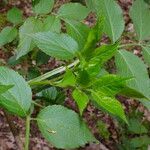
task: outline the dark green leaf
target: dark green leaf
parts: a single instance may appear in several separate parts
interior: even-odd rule
[[[89,12],[89,9],[79,3],[68,3],[63,5],[62,5],[59,10],[58,12],[58,16],[63,19],[69,19],[69,20],[71,19],[80,21],[84,19],[88,16]]]
[[[18,33],[17,34],[17,29],[15,28],[9,27],[5,27],[0,33],[0,46],[2,46],[13,41],[16,37]]]
[[[33,9],[36,14],[46,14],[50,12],[51,12],[52,9],[54,4],[54,0],[33,0],[35,1],[33,7],[34,5]]]
[[[12,112],[12,113],[23,117],[27,115],[28,112],[31,105],[32,95],[31,89],[27,83],[25,81],[22,76],[21,76],[16,72],[5,67],[0,67],[0,84],[3,85],[14,85],[13,87],[4,93],[0,95],[0,104],[9,111]]]
[[[145,0],[138,0],[134,1],[134,2],[131,8],[130,13],[131,18],[132,18],[136,33],[137,33],[139,41],[140,40],[144,40],[148,38],[149,36],[150,38],[150,32],[149,28],[150,24],[150,11],[149,6],[143,1]]]
[[[86,143],[95,141],[95,138],[94,138],[85,124],[74,111],[68,109],[62,106],[56,105],[52,105],[54,106],[49,106],[43,109],[39,114],[37,118],[38,125],[40,130],[45,138],[53,145],[57,148],[64,149],[72,149],[77,148],[86,144]]]
[[[14,24],[18,24],[22,22],[23,20],[23,18],[21,10],[19,10],[19,9],[15,7],[13,8],[12,9],[8,11],[7,16],[7,20]]]
[[[59,34],[51,32],[40,32],[42,33],[37,33],[32,35],[33,38],[37,46],[45,53],[50,56],[65,60],[71,59],[76,56],[76,52],[78,51],[78,45],[76,41],[66,34]]]
[[[28,18],[20,28],[19,31],[19,43],[17,51],[17,59],[18,59],[23,56],[30,52],[35,46],[35,44],[33,42],[32,37],[28,36],[31,34],[42,31],[43,27],[43,25],[41,21],[32,17],[31,17],[29,18]]]
[[[92,91],[92,93],[91,93],[94,100],[101,108],[107,111],[113,115],[118,117],[125,121],[127,124],[127,120],[122,106],[120,102],[115,99],[116,98],[109,97],[103,93]]]
[[[133,54],[124,50],[122,50],[118,52],[116,56],[116,63],[118,74],[124,77],[133,77],[133,78],[128,84],[129,87],[136,90],[137,91],[143,94],[145,97],[150,98],[150,82],[146,66],[142,61],[142,60]],[[150,102],[147,100],[141,99],[140,101],[148,108],[150,109]]]
[[[82,91],[78,89],[75,89],[72,94],[73,97],[78,106],[80,113],[81,116],[83,112],[85,108],[86,108],[88,103],[89,103],[89,99],[87,95]]]

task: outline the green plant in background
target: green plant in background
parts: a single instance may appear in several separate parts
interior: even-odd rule
[[[118,41],[124,30],[124,22],[121,9],[115,1],[111,0],[86,0],[87,7],[77,3],[68,3],[61,6],[57,12],[53,12],[54,0],[33,0],[33,6],[34,15],[23,21],[22,12],[17,8],[13,8],[7,12],[7,20],[13,25],[10,27],[5,27],[0,34],[0,46],[2,47],[6,44],[10,43],[16,39],[19,43],[16,49],[16,55],[8,63],[13,64],[29,53],[38,61],[39,57],[39,63],[43,62],[38,55],[46,57],[50,56],[64,61],[65,65],[37,77],[35,77],[39,72],[29,72],[28,78],[32,80],[25,81],[23,77],[13,70],[3,66],[0,67],[0,105],[8,111],[20,117],[26,118],[26,131],[25,150],[28,150],[30,133],[30,121],[36,121],[40,130],[45,138],[53,145],[57,148],[67,149],[76,148],[84,145],[89,142],[98,142],[89,130],[86,124],[82,119],[82,115],[88,104],[90,102],[98,108],[112,115],[128,124],[131,122],[126,117],[121,103],[116,99],[116,95],[121,95],[136,98],[148,108],[150,109],[150,82],[147,70],[149,63],[149,44],[143,40],[150,38],[149,27],[150,21],[149,16],[150,12],[146,3],[140,0],[136,0],[131,8],[130,15],[133,21],[139,42],[127,45],[120,45]],[[59,88],[70,88],[72,91],[72,96],[78,107],[79,111],[79,115],[75,112],[63,106],[64,99],[64,95]],[[130,52],[123,50],[117,50],[129,46],[135,46],[135,45],[143,47],[144,58],[147,65],[144,64],[142,60]],[[104,68],[105,63],[114,56],[116,57],[117,74],[109,74]],[[87,17],[90,12],[95,12],[97,19],[95,25],[91,28],[84,24],[83,20]],[[105,33],[111,40],[111,44],[97,46],[97,44]],[[42,108],[36,118],[32,118],[32,114],[36,105]],[[61,30],[63,20],[67,31]],[[42,107],[39,102],[43,100],[47,102]],[[142,10],[137,10],[139,5]],[[140,13],[141,17],[135,16]]]

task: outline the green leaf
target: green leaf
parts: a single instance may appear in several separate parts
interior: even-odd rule
[[[130,15],[132,19],[135,29],[136,32],[139,40],[144,40],[148,38],[149,36],[150,38],[150,32],[149,28],[150,24],[150,11],[149,6],[143,1],[145,0],[135,0],[133,4],[130,11]]]
[[[17,24],[21,23],[23,20],[23,18],[21,10],[15,7],[13,8],[12,9],[8,11],[7,16],[7,20],[12,23],[16,25]]]
[[[66,108],[62,106],[58,105],[52,105],[54,106],[49,106],[43,109],[39,114],[37,118],[38,125],[41,132],[46,139],[53,145],[57,148],[60,149],[72,149],[77,148],[81,146],[84,146],[86,143],[96,141],[83,121],[79,118],[78,114],[73,111]]]
[[[45,101],[50,102],[50,104],[63,104],[64,100],[65,100],[65,96],[63,92],[55,87],[52,87],[45,89],[40,92],[36,94],[37,97],[43,100],[47,100]]]
[[[34,41],[39,48],[40,49],[45,53],[50,56],[55,57],[59,59],[67,60],[70,59],[74,58],[76,55],[77,50],[78,52],[78,45],[76,41],[66,34],[59,34],[51,32],[40,32],[42,33],[37,33],[32,35]]]
[[[143,54],[145,62],[150,66],[150,47],[143,47]]]
[[[78,3],[69,3],[62,5],[58,11],[58,16],[63,19],[76,20],[81,21],[87,17],[89,13],[89,9],[82,5]]]
[[[62,87],[75,86],[76,82],[76,78],[72,71],[69,69],[67,69],[65,74],[64,75],[63,79],[57,82],[56,83],[57,86]]]
[[[75,89],[72,94],[73,97],[78,106],[80,113],[81,116],[83,112],[87,106],[88,102],[89,104],[89,99],[87,95],[82,91],[78,89]]]
[[[30,52],[35,46],[35,44],[33,42],[32,37],[28,36],[31,34],[42,31],[43,27],[43,25],[41,21],[32,17],[31,17],[29,18],[28,18],[20,28],[19,31],[19,44],[17,50],[17,59],[18,59],[23,56]]]
[[[124,29],[124,25],[123,14],[121,9],[117,3],[113,0],[97,0],[94,2],[95,6],[98,16],[104,16],[104,32],[109,36],[113,43],[115,43],[120,37]]]
[[[3,85],[14,85],[13,87],[4,93],[0,95],[0,104],[9,111],[14,114],[18,115],[22,117],[25,117],[27,114],[31,105],[32,95],[31,89],[22,76],[21,76],[16,72],[12,70],[5,67],[0,67],[0,84]]]
[[[87,40],[87,37],[89,33],[89,29],[90,30],[88,26],[83,23],[76,21],[72,20],[68,20],[66,21],[65,19],[67,28],[67,33],[78,42],[79,48],[81,50],[82,50]]]
[[[143,148],[141,147],[147,146],[147,148],[150,143],[150,137],[146,136],[148,135],[143,135],[145,136],[136,137],[130,140],[130,144],[133,145],[131,146],[137,149],[138,148]]]
[[[18,33],[17,34],[17,29],[15,28],[9,27],[5,27],[0,33],[0,47],[4,45],[13,41],[16,37]]]
[[[35,4],[33,8],[33,9],[36,14],[47,14],[52,11],[52,9],[54,5],[54,0],[35,0],[34,4]]]
[[[106,95],[100,92],[99,93],[94,91],[91,92],[93,93],[91,93],[94,100],[101,108],[105,110],[111,114],[120,118],[126,122],[127,124],[127,120],[122,106],[121,103],[114,98],[106,96]]]
[[[129,120],[129,124],[128,129],[131,134],[142,134],[146,133],[144,134],[148,133],[148,131],[144,125],[140,123],[142,122],[134,118],[130,118]]]
[[[44,26],[43,29],[44,27],[43,31],[50,31],[60,33],[61,29],[61,24],[60,19],[54,16],[49,16],[45,18],[43,22]]]
[[[133,89],[141,93],[146,97],[150,98],[150,82],[146,66],[142,61],[142,60],[133,54],[124,50],[122,50],[118,52],[116,56],[116,63],[118,74],[124,77],[134,77],[133,79],[129,81],[128,86]],[[150,102],[147,100],[141,99],[140,101],[148,108],[150,109]]]
[[[13,87],[13,85],[0,85],[0,94],[4,93]]]
[[[126,84],[126,80],[127,82],[128,78],[126,78],[114,75],[108,74],[110,75],[106,75],[101,77],[95,81],[92,85],[92,90],[93,88],[95,92],[96,89],[96,91],[100,91],[100,92],[104,93],[109,96],[114,96],[122,90],[123,90]]]

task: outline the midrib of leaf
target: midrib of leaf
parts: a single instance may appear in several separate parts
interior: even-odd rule
[[[140,27],[141,25],[140,30],[140,35],[139,39],[141,42],[142,37],[141,39],[142,35],[142,28],[143,30],[142,25],[143,25],[142,20],[141,7],[141,5],[138,6],[140,11],[139,10],[140,23]]]
[[[114,35],[112,21],[110,15],[110,13],[107,7],[106,6],[106,0],[104,1],[104,5],[106,9],[106,15],[107,15],[109,19],[108,18],[110,26],[112,35],[112,40],[114,41],[115,40]]]
[[[125,62],[127,65],[130,71],[134,78],[134,73],[133,73],[129,63],[128,62],[123,55],[119,52],[122,57],[125,61]],[[144,92],[140,90],[142,89],[140,89],[137,81],[135,78],[136,85],[137,85],[139,90],[143,93]]]

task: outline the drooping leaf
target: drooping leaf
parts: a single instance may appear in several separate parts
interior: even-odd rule
[[[23,20],[23,18],[21,10],[15,7],[13,8],[12,9],[8,11],[7,16],[7,20],[12,23],[14,24],[18,24],[22,22]]]
[[[32,95],[31,90],[29,86],[23,78],[22,76],[21,76],[16,72],[12,70],[5,67],[0,67],[0,84],[3,85],[13,85],[13,87],[9,89],[9,90],[4,93],[0,95],[0,104],[9,111],[14,114],[18,115],[22,117],[26,116],[28,112],[31,105]]]
[[[90,30],[88,26],[80,22],[79,22],[72,20],[68,20],[66,21],[67,29],[67,33],[78,42],[79,48],[81,50],[82,50],[87,40],[87,37],[89,33],[89,29]]]
[[[33,0],[35,1],[34,4],[33,9],[36,14],[46,14],[50,12],[51,12],[52,9],[54,4],[54,0]]]
[[[40,130],[45,138],[53,145],[57,148],[64,149],[70,149],[77,148],[86,144],[86,143],[95,141],[95,138],[94,138],[85,124],[74,111],[68,109],[62,106],[58,105],[52,105],[54,106],[49,106],[43,109],[39,114],[37,118],[38,125]]]
[[[149,28],[150,24],[150,11],[149,6],[143,1],[145,0],[135,0],[133,4],[130,11],[130,15],[132,19],[135,29],[136,32],[139,40],[144,40],[148,38],[149,36],[150,38],[150,32]]]
[[[89,9],[79,3],[68,3],[63,5],[62,5],[59,10],[58,12],[58,16],[63,19],[76,20],[80,21],[84,19],[88,16],[89,12]]]
[[[42,33],[37,33],[32,35],[34,41],[39,48],[40,49],[45,53],[50,56],[65,60],[71,59],[76,56],[76,52],[78,51],[78,45],[76,41],[66,34],[59,34],[51,32],[40,32]]]
[[[19,31],[19,44],[17,50],[17,59],[18,59],[23,56],[30,52],[35,46],[35,44],[33,42],[32,37],[28,36],[31,34],[42,31],[43,26],[42,22],[38,19],[36,19],[32,17],[28,18],[20,28]]]
[[[143,47],[143,54],[145,62],[150,66],[150,47]]]
[[[2,46],[13,41],[16,37],[18,33],[16,28],[9,27],[5,27],[0,33],[0,46]]]
[[[65,74],[64,75],[63,79],[57,82],[56,83],[57,86],[62,87],[75,86],[76,82],[76,78],[72,71],[69,69],[67,69]]]
[[[7,91],[13,87],[13,85],[0,85],[0,94],[1,94]]]
[[[150,98],[150,82],[146,66],[142,61],[142,60],[133,54],[124,50],[122,50],[118,52],[116,56],[116,63],[118,74],[124,77],[133,77],[133,79],[128,82],[128,86],[131,88],[136,90],[143,94],[145,97]],[[150,102],[147,100],[141,99],[140,101],[148,108],[150,109]]]
[[[95,8],[98,16],[104,16],[104,32],[109,36],[113,43],[115,43],[120,37],[124,29],[124,25],[123,14],[121,9],[117,3],[113,0],[93,0],[94,2]]]
[[[45,18],[43,22],[44,25],[43,30],[44,31],[48,31],[60,33],[61,29],[61,24],[60,19],[54,16],[49,16]]]
[[[73,97],[78,106],[80,113],[81,116],[83,112],[85,108],[86,108],[88,103],[89,103],[89,99],[87,95],[82,91],[78,89],[75,89],[72,94]]]
[[[114,98],[113,97],[109,97],[103,93],[102,92],[98,92],[92,91],[92,94],[91,92],[94,101],[103,109],[111,114],[120,118],[126,122],[127,124],[127,120],[122,106],[120,102]]]

